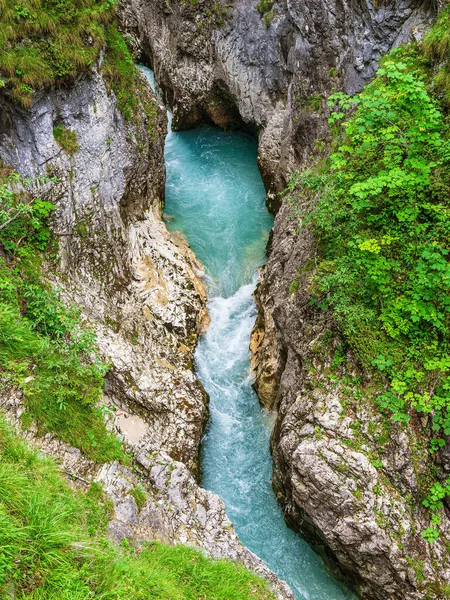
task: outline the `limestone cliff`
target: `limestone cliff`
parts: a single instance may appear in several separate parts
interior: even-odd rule
[[[46,174],[57,180],[39,189],[57,206],[50,226],[58,241],[59,267],[56,273],[48,267],[45,276],[61,290],[62,297],[81,306],[83,319],[94,329],[102,358],[110,365],[106,380],[104,402],[107,426],[121,437],[133,460],[131,469],[117,463],[96,464],[52,434],[40,436],[35,426],[22,432],[46,453],[57,457],[67,474],[81,487],[98,480],[114,504],[114,517],[108,526],[111,538],[189,543],[204,549],[213,557],[235,559],[270,580],[280,600],[293,599],[288,586],[277,579],[257,557],[243,547],[225,513],[223,502],[215,495],[200,488],[193,477],[199,474],[199,445],[208,413],[206,393],[192,371],[193,355],[198,336],[208,324],[205,291],[201,280],[202,268],[180,234],[169,234],[161,218],[165,186],[164,143],[167,127],[166,113],[142,76],[135,94],[139,101],[132,119],[123,118],[114,94],[104,82],[101,61],[91,74],[80,75],[70,86],[43,90],[35,95],[31,108],[23,109],[4,91],[0,96],[0,160],[28,178]],[[5,388],[0,395],[0,405],[17,428],[24,410],[22,394]],[[75,134],[76,143],[70,151],[57,143],[57,127]],[[146,490],[147,500],[139,507],[132,493],[138,484]]]
[[[388,432],[366,399],[370,394],[370,379],[347,353],[341,358],[339,336],[331,318],[310,308],[306,282],[316,251],[313,238],[296,232],[288,204],[279,209],[269,247],[269,257],[257,295],[259,314],[252,341],[255,386],[264,405],[279,411],[271,443],[274,456],[274,487],[290,524],[316,544],[345,579],[359,588],[364,599],[441,599],[447,594],[450,577],[447,548],[443,540],[430,547],[419,535],[427,523],[418,494],[418,479],[427,469],[431,460],[419,443],[419,423],[407,433],[394,424]],[[278,210],[276,195],[293,169],[309,163],[325,149],[328,139],[326,97],[334,88],[356,93],[374,75],[379,59],[391,48],[410,39],[419,39],[438,8],[438,3],[406,0],[384,3],[360,0],[348,3],[304,0],[258,3],[251,0],[217,3],[201,0],[197,3],[138,0],[124,0],[121,12],[121,24],[133,41],[136,53],[153,66],[158,83],[174,111],[174,127],[185,128],[209,120],[223,127],[250,126],[258,134],[260,168],[267,187],[269,205]],[[297,291],[290,285],[297,279]]]
[[[60,243],[60,270],[49,275],[64,291],[66,297],[76,301],[96,330],[101,353],[112,367],[109,372],[107,393],[114,405],[141,413],[146,423],[146,429],[137,443],[166,451],[175,458],[183,460],[194,473],[198,470],[198,447],[207,413],[206,395],[190,369],[197,335],[205,322],[204,292],[198,274],[201,268],[186,246],[174,244],[160,218],[165,178],[163,152],[166,123],[165,112],[159,108],[153,117],[147,116],[143,104],[139,113],[139,119],[132,124],[124,120],[99,73],[95,72],[92,77],[82,77],[70,88],[40,93],[29,112],[21,109],[3,94],[0,99],[0,159],[26,176],[50,174],[58,179],[48,193],[56,205],[52,228]],[[58,125],[75,132],[79,148],[71,157],[54,140],[54,129]],[[143,82],[142,104],[155,102]]]

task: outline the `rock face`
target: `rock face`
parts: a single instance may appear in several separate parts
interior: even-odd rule
[[[108,93],[101,76],[97,71],[91,78],[81,78],[70,88],[42,94],[36,99],[30,112],[23,112],[4,97],[0,97],[0,158],[26,176],[49,173],[58,179],[49,193],[56,206],[52,227],[60,243],[61,262],[59,275],[51,277],[63,288],[66,297],[77,302],[96,331],[101,353],[112,367],[108,374],[108,394],[115,405],[139,412],[149,427],[141,442],[183,461],[195,474],[198,470],[198,448],[207,414],[207,400],[201,385],[191,371],[192,355],[198,333],[206,324],[205,294],[199,276],[201,268],[185,243],[173,240],[160,219],[165,180],[163,151],[166,128],[165,111],[159,107],[156,117],[150,123],[143,106],[133,125],[125,122],[116,106],[114,95]],[[59,147],[52,134],[57,124],[76,132],[79,149],[71,157]],[[144,81],[141,102],[156,102]]]
[[[173,108],[173,128],[180,129],[191,127],[201,122],[211,121],[224,128],[247,125],[258,132],[260,145],[260,168],[267,187],[278,189],[294,166],[298,165],[310,155],[319,139],[328,134],[321,114],[325,99],[333,88],[343,89],[350,93],[357,91],[374,75],[380,57],[392,47],[420,34],[434,12],[431,1],[425,0],[396,0],[389,2],[322,0],[284,0],[273,3],[273,9],[263,17],[257,10],[255,0],[235,0],[231,2],[203,0],[194,3],[164,0],[122,0],[120,17],[123,28],[134,41],[136,53],[151,63],[166,99]]]
[[[268,192],[269,205],[278,210],[269,248],[269,257],[257,294],[259,313],[252,340],[255,386],[264,405],[279,411],[271,443],[274,457],[274,487],[290,524],[317,545],[342,576],[359,589],[366,600],[440,600],[449,594],[450,577],[446,533],[433,545],[426,544],[419,533],[428,523],[422,508],[418,482],[432,465],[421,441],[423,423],[415,422],[407,433],[393,423],[388,432],[371,404],[371,381],[348,353],[341,354],[339,337],[331,318],[310,308],[307,288],[316,248],[308,232],[296,232],[288,205],[279,206],[274,193],[283,186],[293,169],[306,165],[325,149],[328,138],[326,98],[333,89],[355,93],[374,75],[379,59],[391,48],[412,38],[420,39],[438,7],[438,3],[416,0],[397,0],[390,2],[319,0],[293,0],[277,2],[261,16],[254,0],[236,0],[223,4],[202,0],[195,3],[158,0],[123,0],[120,23],[132,39],[137,55],[151,64],[167,101],[174,107],[174,127],[185,128],[209,120],[223,127],[250,126],[259,137],[259,164]]]
[[[207,395],[192,371],[194,350],[198,335],[208,324],[205,291],[201,280],[202,268],[180,234],[170,234],[161,219],[165,179],[163,148],[167,128],[166,111],[158,103],[143,76],[139,91],[140,104],[133,121],[125,121],[117,107],[114,93],[108,93],[99,68],[89,76],[80,77],[71,87],[45,91],[37,95],[29,112],[21,109],[4,93],[0,95],[0,159],[26,176],[50,175],[58,181],[41,189],[56,205],[52,228],[59,241],[60,265],[58,273],[46,272],[47,278],[60,287],[63,297],[80,305],[84,318],[96,332],[99,350],[110,367],[107,377],[104,401],[109,427],[118,434],[133,457],[133,471],[117,463],[98,466],[51,434],[39,437],[35,428],[21,432],[46,453],[56,457],[69,477],[79,486],[98,480],[114,504],[114,517],[108,527],[111,538],[119,541],[124,537],[139,541],[150,539],[193,544],[215,557],[237,560],[269,580],[279,600],[294,600],[290,590],[263,563],[240,543],[220,498],[198,486],[200,440],[207,417]],[[13,424],[20,428],[20,417],[24,409],[20,393],[4,389],[0,395],[0,406]],[[71,156],[58,147],[53,130],[57,125],[75,132],[79,149]],[[148,500],[139,508],[132,493],[138,484],[144,487]]]

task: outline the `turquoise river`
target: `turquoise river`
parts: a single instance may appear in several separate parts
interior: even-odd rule
[[[354,598],[328,572],[319,558],[303,539],[287,528],[270,484],[272,467],[269,442],[273,417],[262,409],[251,386],[249,341],[256,314],[253,296],[258,268],[264,263],[266,243],[273,221],[265,206],[265,191],[257,166],[257,145],[253,136],[240,132],[226,133],[214,127],[204,127],[186,132],[168,132],[165,153],[167,175],[165,217],[169,229],[182,231],[205,268],[209,294],[210,327],[200,341],[196,353],[196,371],[210,397],[211,418],[202,447],[203,486],[219,495],[225,503],[227,512],[242,542],[263,560],[281,578],[289,583],[297,600],[343,600]],[[144,67],[140,68],[154,87],[153,73]]]

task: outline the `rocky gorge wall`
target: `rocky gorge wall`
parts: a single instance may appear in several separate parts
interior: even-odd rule
[[[252,340],[255,387],[263,404],[278,411],[272,439],[274,462],[273,485],[290,525],[306,536],[361,593],[364,599],[440,599],[448,596],[450,576],[446,536],[429,546],[419,534],[427,525],[427,517],[421,505],[418,482],[432,460],[420,443],[420,422],[406,431],[393,423],[388,431],[369,401],[371,381],[349,354],[342,357],[338,332],[331,318],[309,306],[308,274],[316,252],[314,238],[296,229],[288,203],[280,206],[276,195],[294,169],[309,164],[325,150],[328,140],[326,97],[334,88],[353,94],[372,78],[382,54],[402,42],[421,37],[435,14],[439,3],[404,0],[372,3],[366,0],[348,2],[299,0],[276,3],[258,11],[253,0],[236,0],[231,3],[124,0],[121,10],[121,22],[139,56],[151,63],[166,100],[174,109],[174,128],[187,128],[208,121],[225,128],[247,125],[257,133],[259,141],[259,164],[268,192],[268,204],[278,211],[269,247],[269,256],[257,294],[259,313]]]
[[[201,279],[202,267],[179,234],[169,234],[161,218],[165,186],[164,143],[167,127],[166,113],[142,76],[136,94],[139,103],[131,120],[123,117],[115,96],[106,86],[99,63],[90,74],[80,75],[72,84],[35,93],[31,109],[23,109],[3,90],[0,96],[0,160],[26,177],[51,176],[57,181],[38,190],[56,205],[50,228],[58,241],[59,268],[46,270],[45,277],[60,289],[63,298],[80,306],[83,320],[94,330],[102,359],[109,365],[103,402],[108,427],[119,435],[132,459],[129,468],[117,462],[98,465],[48,432],[43,438],[33,426],[22,432],[46,453],[55,456],[75,484],[85,487],[92,481],[99,481],[114,505],[114,517],[108,527],[110,538],[190,543],[207,551],[211,556],[238,560],[270,580],[279,598],[292,599],[291,591],[270,572],[260,560],[240,544],[219,497],[198,487],[200,441],[208,413],[208,397],[192,371],[193,355],[199,333],[207,326],[206,296]],[[18,428],[25,407],[20,392],[2,389],[0,406]],[[77,147],[69,153],[54,139],[57,126],[75,133]],[[146,492],[146,501],[138,506],[133,491],[139,484]]]

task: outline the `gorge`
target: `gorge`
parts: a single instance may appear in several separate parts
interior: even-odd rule
[[[270,485],[272,466],[269,450],[270,418],[260,407],[256,395],[251,387],[249,352],[250,335],[256,316],[253,294],[256,271],[263,264],[265,247],[272,222],[265,206],[265,192],[256,164],[257,152],[256,143],[250,135],[238,132],[225,133],[214,127],[204,127],[188,132],[169,132],[166,141],[165,156],[167,172],[165,212],[169,229],[182,231],[194,252],[205,268],[209,295],[208,307],[211,323],[199,343],[195,355],[196,371],[209,396],[210,419],[203,444],[202,459],[202,485],[222,498],[241,541],[289,585],[298,599],[323,600],[339,600],[352,597],[333,582],[319,559],[302,540],[287,528]],[[140,67],[152,84],[154,75],[147,68]]]
[[[448,497],[450,493],[447,404],[447,303],[448,91],[449,5],[441,0],[319,0],[183,0],[61,1],[0,0],[0,373],[0,407],[14,434],[1,422],[0,516],[7,524],[0,536],[0,591],[7,596],[81,600],[101,592],[105,598],[281,598],[298,598],[341,600],[355,593],[364,600],[442,600],[450,595]],[[64,497],[97,498],[66,525],[84,544],[55,545],[74,578],[67,589],[54,584],[55,569],[35,547],[44,536],[31,528],[28,508],[36,490],[7,486],[9,470],[44,490],[56,481],[27,452],[11,450],[13,434],[57,460]],[[77,549],[103,547],[110,553],[114,582],[103,567]],[[159,552],[167,557],[162,584],[149,581],[162,565],[148,566]],[[44,505],[56,510],[60,491],[48,491]],[[133,63],[148,65],[141,70],[159,91],[156,96]],[[183,553],[186,545],[202,550],[208,558]],[[91,524],[100,509],[99,531]]]

